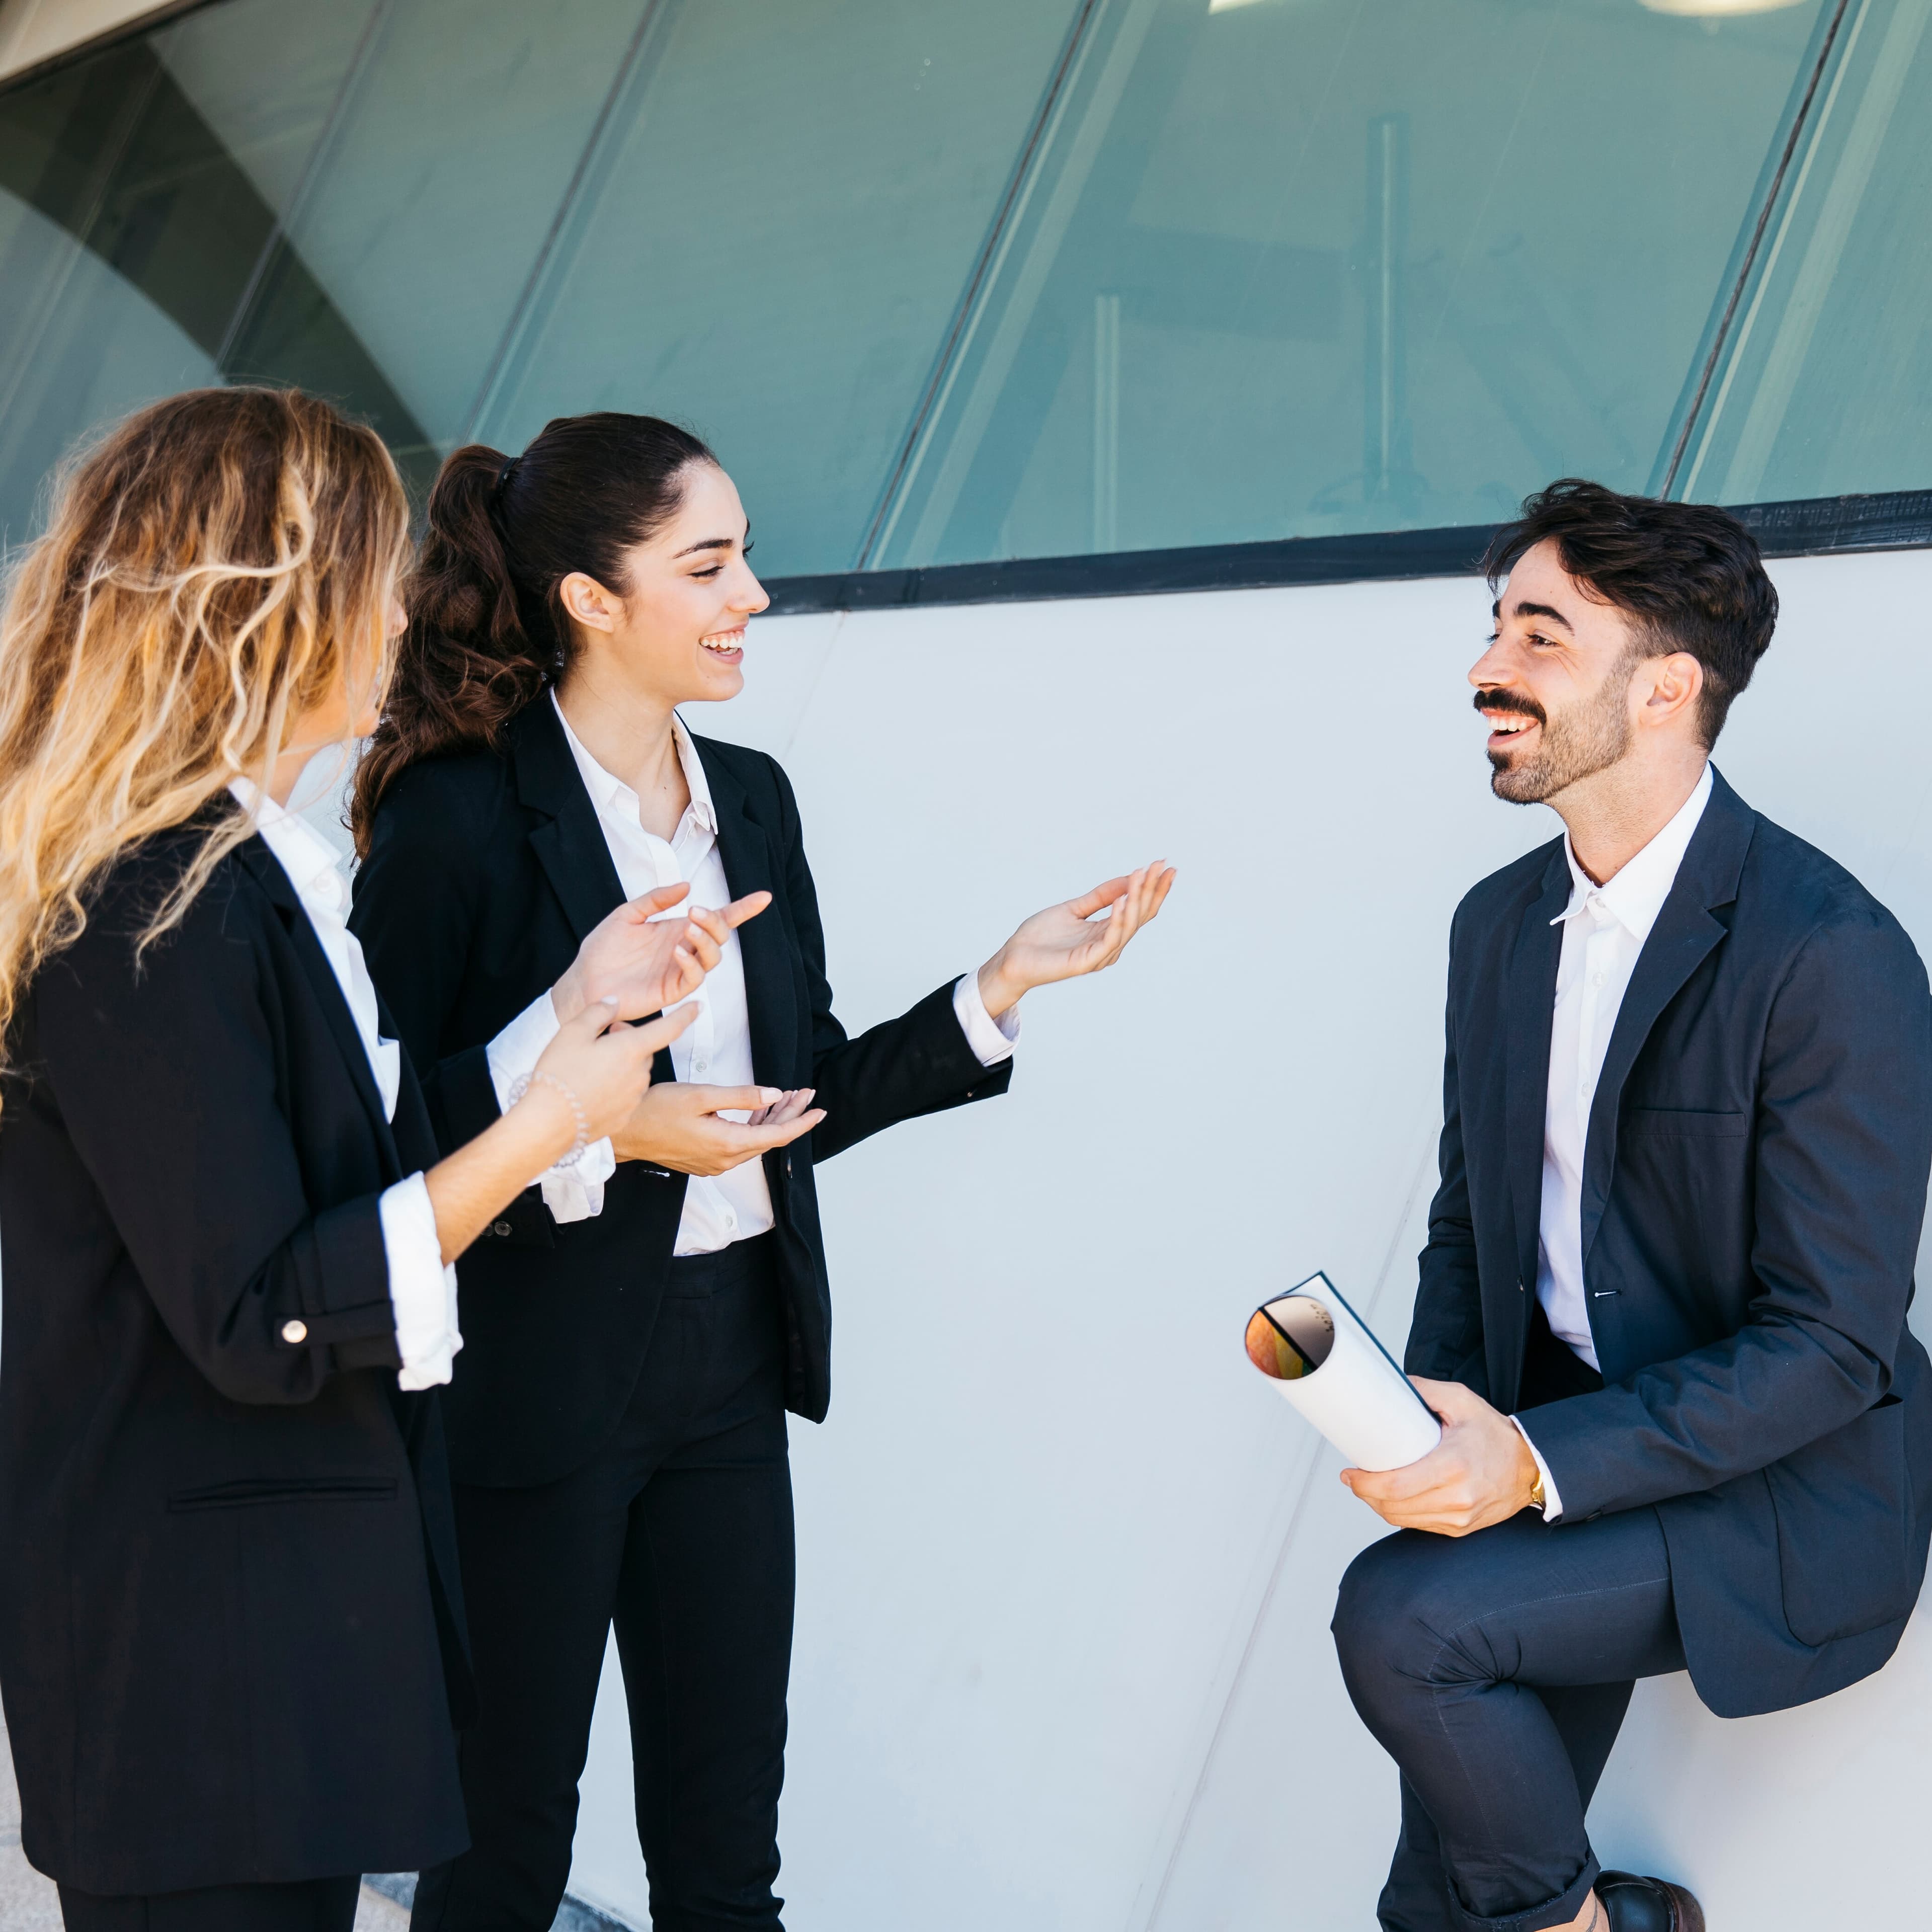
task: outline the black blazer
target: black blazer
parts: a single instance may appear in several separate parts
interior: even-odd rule
[[[1587,1132],[1581,1224],[1589,1319],[1607,1387],[1536,1408],[1528,1426],[1560,1490],[1566,1522],[1653,1504],[1664,1525],[1688,1668],[1706,1704],[1725,1717],[1775,1710],[1828,1694],[1877,1669],[1892,1652],[1920,1590],[1932,1528],[1932,1384],[1926,1352],[1905,1325],[1932,1157],[1932,1006],[1924,966],[1897,920],[1839,866],[1750,809],[1719,776],[1670,896],[1637,962],[1610,1043]],[[1553,991],[1570,880],[1560,838],[1484,880],[1461,904],[1452,927],[1442,1167],[1406,1364],[1412,1372],[1466,1383],[1506,1412],[1518,1406],[1534,1288]]]
[[[479,749],[428,760],[405,770],[383,799],[357,883],[352,922],[423,1081],[440,1140],[450,1148],[475,1135],[500,1111],[485,1059],[488,1042],[568,968],[582,940],[624,897],[604,838],[551,702],[543,695],[512,721],[502,754]],[[814,1165],[894,1123],[1005,1091],[1012,1063],[982,1066],[957,1023],[950,981],[902,1016],[849,1040],[832,1013],[819,914],[794,798],[782,769],[768,755],[718,741],[695,740],[716,812],[722,860],[733,896],[769,889],[773,904],[740,930],[756,1078],[773,1088],[814,1088],[828,1118],[811,1136],[765,1156],[788,1324],[787,1405],[816,1421],[829,1403],[831,1301],[814,1182]],[[580,1466],[614,1431],[634,1385],[658,1312],[683,1203],[686,1177],[629,1161],[607,1184],[601,1216],[559,1226],[532,1187],[459,1264],[464,1348],[447,1404],[453,1468],[458,1480],[506,1487],[544,1484]],[[656,1077],[674,1077],[662,1053]]]
[[[346,1006],[290,883],[258,837],[224,860],[181,926],[135,964],[133,940],[205,827],[152,839],[116,863],[80,940],[40,973],[19,1011],[0,1132],[0,1222],[5,1303],[0,1388],[0,1678],[22,1796],[23,1849],[40,1870],[88,1893],[136,1894],[418,1867],[466,1845],[441,1635],[454,1648],[460,1612],[446,1472],[434,1399],[401,1395],[377,1203],[381,1190],[434,1157],[419,1095],[406,1073],[392,1132]]]

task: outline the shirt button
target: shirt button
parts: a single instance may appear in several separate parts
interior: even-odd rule
[[[512,1233],[512,1226],[507,1220],[500,1220],[494,1223],[490,1231],[494,1235],[500,1238],[506,1238]]]
[[[298,1319],[292,1319],[284,1324],[280,1330],[281,1340],[292,1346],[299,1345],[307,1340],[308,1334],[308,1324]]]
[[[709,1071],[709,1061],[703,1058],[698,1058],[693,1061],[693,1070],[695,1073],[702,1074]]]

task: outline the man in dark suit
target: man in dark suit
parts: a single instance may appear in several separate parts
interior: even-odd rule
[[[1685,1669],[1709,1708],[1736,1718],[1820,1698],[1878,1670],[1892,1653],[1918,1594],[1932,1526],[1932,1364],[1905,1324],[1932,1156],[1932,1005],[1923,965],[1899,923],[1841,867],[1752,811],[1708,762],[1727,710],[1770,640],[1778,605],[1751,536],[1724,512],[1562,482],[1528,500],[1486,560],[1498,598],[1492,644],[1472,671],[1498,796],[1552,806],[1566,833],[1483,881],[1462,901],[1451,928],[1442,1167],[1405,1364],[1445,1423],[1441,1447],[1407,1469],[1342,1478],[1398,1531],[1358,1557],[1343,1580],[1334,1628],[1351,1696],[1402,1772],[1402,1835],[1378,1912],[1384,1928],[1696,1932],[1702,1912],[1680,1887],[1598,1868],[1584,1815],[1638,1677]]]

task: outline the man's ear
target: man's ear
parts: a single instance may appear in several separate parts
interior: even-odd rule
[[[592,577],[578,571],[567,574],[560,583],[557,595],[566,612],[573,621],[586,628],[610,632],[616,629],[621,602]]]
[[[1693,654],[1679,650],[1647,661],[1643,668],[1651,685],[1642,704],[1646,722],[1656,725],[1683,715],[1694,712],[1704,686],[1705,668]]]

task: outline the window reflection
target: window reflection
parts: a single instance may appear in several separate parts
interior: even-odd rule
[[[1667,18],[1625,0],[1278,0],[1210,8],[1198,0],[1118,0],[1094,44],[944,410],[927,428],[876,562],[911,564],[1485,522],[1551,476],[1581,470],[1628,489],[1644,488],[1808,52],[1819,4],[1728,20]]]
[[[519,446],[554,415],[601,407],[652,412],[691,421],[730,464],[759,530],[760,564],[773,574],[849,568],[857,561],[910,417],[928,379],[1076,10],[1073,0],[976,0],[970,6],[839,0],[667,0],[560,232],[553,259],[522,322],[482,425],[491,441]]]
[[[246,338],[235,327],[274,241],[280,204],[300,177],[354,52],[368,7],[297,10],[267,0],[240,0],[10,90],[0,105],[0,192],[8,199],[0,237],[0,526],[23,534],[40,480],[78,434],[154,394],[226,374],[253,374]],[[294,263],[284,279],[289,297],[304,310],[319,388],[352,396],[392,440],[406,444],[415,431],[410,418],[320,289]]]
[[[1747,502],[1922,488],[1932,483],[1932,254],[1926,248],[1926,211],[1932,204],[1932,0],[1852,0],[1780,196],[1686,451],[1678,493],[1703,500]]]
[[[448,449],[472,436],[520,447],[550,416],[606,406],[674,415],[712,439],[740,480],[775,576],[1488,523],[1556,473],[1734,502],[1925,488],[1932,421],[1932,256],[1915,242],[1932,193],[1932,0],[220,0],[0,93],[0,539],[21,540],[46,472],[91,428],[170,389],[223,379],[298,382],[374,422],[420,490]]]

